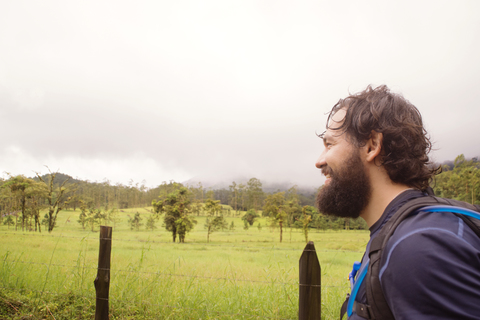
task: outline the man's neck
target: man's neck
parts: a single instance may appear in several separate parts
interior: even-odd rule
[[[372,186],[372,192],[370,200],[368,204],[362,212],[360,216],[365,220],[369,228],[377,221],[379,220],[383,213],[386,208],[393,199],[406,190],[411,189],[407,186],[402,184],[395,184],[391,183],[386,185],[376,186]]]

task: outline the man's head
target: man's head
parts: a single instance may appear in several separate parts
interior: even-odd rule
[[[363,91],[340,100],[332,109],[328,118],[326,130],[320,137],[324,138],[325,150],[316,165],[327,172],[333,172],[332,176],[326,175],[327,179],[325,186],[319,194],[317,202],[322,212],[329,213],[325,209],[326,202],[332,201],[333,195],[348,186],[353,181],[357,182],[361,169],[363,181],[367,175],[365,164],[361,159],[357,159],[355,167],[357,173],[351,172],[354,166],[346,164],[352,161],[352,157],[360,158],[358,151],[364,148],[375,148],[373,163],[377,166],[383,168],[391,182],[422,190],[426,189],[437,170],[430,167],[428,153],[431,148],[431,143],[423,126],[421,115],[415,107],[400,95],[391,93],[386,86],[381,86],[374,89],[369,86]],[[349,173],[346,181],[336,181],[335,171]],[[370,183],[363,188],[364,196],[368,198],[371,190]],[[357,202],[358,212],[364,209]],[[336,183],[329,186],[331,180]]]

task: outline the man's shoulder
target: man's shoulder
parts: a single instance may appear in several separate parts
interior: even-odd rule
[[[480,238],[466,225],[462,219],[450,212],[434,212],[418,211],[410,216],[400,223],[389,240],[383,254],[379,276],[385,296],[395,315],[402,315],[400,319],[420,318],[419,314],[441,315],[449,312],[459,316],[455,318],[470,318],[466,315],[479,314],[480,296],[477,291],[480,286]],[[476,298],[472,300],[472,293]]]
[[[477,235],[479,230],[474,230],[461,218],[459,214],[455,214],[447,209],[444,211],[435,212],[425,211],[421,209],[412,213],[400,223],[389,240],[387,247],[391,247],[394,243],[413,236],[417,238],[420,235],[426,236],[427,234],[430,238],[445,237],[446,235],[461,239],[465,242],[469,243],[480,249],[480,237]],[[435,198],[437,199],[444,200],[440,198]],[[450,202],[451,200],[445,199]],[[430,197],[424,197],[427,199]],[[419,201],[420,199],[415,200]]]
[[[461,251],[471,251],[473,255],[480,253],[480,238],[476,233],[463,219],[451,212],[429,212],[420,210],[413,213],[402,221],[397,227],[387,243],[383,255],[382,261],[386,264],[387,258],[393,254],[399,255],[407,255],[421,259],[425,253],[425,249],[429,251],[429,255],[434,255],[455,258],[455,253]]]
[[[412,276],[416,276],[419,281],[427,275],[450,273],[455,274],[458,270],[452,270],[460,266],[466,269],[472,269],[478,277],[480,268],[480,237],[465,223],[463,219],[451,212],[431,212],[419,210],[413,213],[402,221],[397,227],[388,241],[382,254],[380,272],[380,279],[387,274],[393,275],[406,272]]]

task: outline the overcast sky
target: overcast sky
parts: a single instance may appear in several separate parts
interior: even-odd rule
[[[244,175],[266,179],[318,186],[324,181],[313,164],[324,147],[316,135],[324,130],[326,113],[341,98],[372,85],[386,84],[394,91],[402,94],[420,109],[437,150],[433,154],[435,161],[453,160],[461,152],[468,157],[480,156],[480,1],[318,1],[179,0],[173,1],[27,1],[1,1],[0,13],[0,172],[33,176],[35,172],[59,171],[83,180],[127,183],[131,180],[153,186],[169,180],[184,181],[196,176],[234,177]]]

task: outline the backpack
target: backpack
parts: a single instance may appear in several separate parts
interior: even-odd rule
[[[393,314],[389,308],[382,289],[379,277],[380,267],[380,263],[383,251],[386,246],[388,241],[400,223],[413,213],[418,210],[434,212],[450,212],[463,220],[474,232],[480,238],[480,206],[476,205],[472,205],[461,201],[441,198],[433,196],[433,190],[427,190],[429,196],[413,199],[402,206],[398,210],[386,223],[375,238],[372,240],[368,254],[370,260],[368,266],[368,271],[358,276],[357,281],[362,282],[365,278],[366,286],[367,304],[355,303],[355,312],[361,317],[369,319],[394,320]],[[347,310],[347,304],[351,310],[353,305],[353,301],[348,304],[350,295],[347,295],[347,299],[342,306],[340,320],[342,319]],[[352,293],[352,299],[354,299],[353,292]]]

